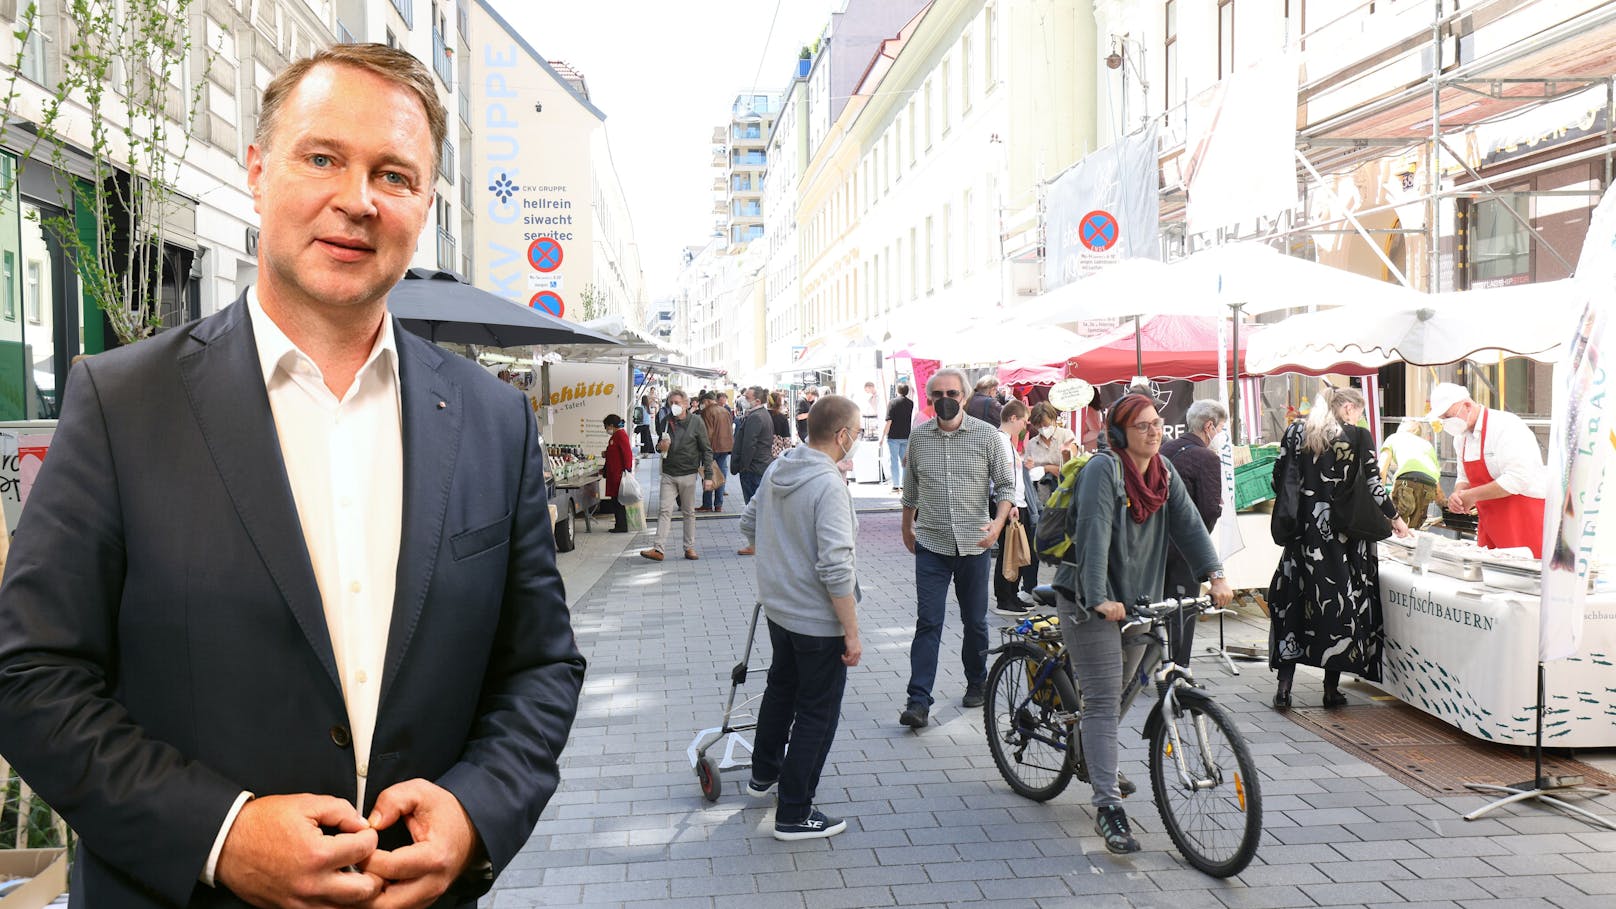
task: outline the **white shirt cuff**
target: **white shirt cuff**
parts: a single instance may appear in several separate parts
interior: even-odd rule
[[[251,792],[243,791],[238,796],[223,821],[199,880],[208,887],[215,887],[216,867],[224,844],[236,818],[246,802],[254,796]]]

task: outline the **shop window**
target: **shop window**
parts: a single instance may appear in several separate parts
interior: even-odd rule
[[[1512,283],[1524,283],[1531,278],[1531,236],[1525,225],[1510,213],[1510,208],[1524,218],[1530,218],[1530,196],[1525,193],[1506,193],[1494,198],[1479,200],[1471,206],[1469,230],[1469,256],[1470,279],[1473,286]]]

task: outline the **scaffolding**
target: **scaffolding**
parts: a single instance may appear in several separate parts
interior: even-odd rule
[[[1456,0],[1429,0],[1432,12],[1429,27],[1419,34],[1388,32],[1384,43],[1298,86],[1297,181],[1309,191],[1301,193],[1298,208],[1249,231],[1208,237],[1184,233],[1185,186],[1172,184],[1161,191],[1164,233],[1177,236],[1173,251],[1185,255],[1199,246],[1242,240],[1265,241],[1295,253],[1317,235],[1358,234],[1399,282],[1428,291],[1465,287],[1463,260],[1446,270],[1440,262],[1444,200],[1502,199],[1504,211],[1569,273],[1573,251],[1558,250],[1506,197],[1597,196],[1612,182],[1616,101],[1616,4],[1556,2],[1552,0],[1486,0],[1463,6]],[[1567,142],[1552,143],[1546,160],[1526,160],[1505,171],[1483,175],[1460,147],[1476,130],[1603,86],[1602,122],[1586,148],[1563,154]],[[1418,194],[1329,216],[1314,216],[1319,198],[1331,194],[1328,178],[1349,175],[1369,163],[1391,157],[1419,162],[1403,178],[1421,177]],[[1572,162],[1602,158],[1602,179],[1599,188],[1531,191],[1511,188],[1522,179]],[[1342,33],[1377,10],[1388,11],[1387,0],[1364,0],[1331,20],[1303,30],[1295,42],[1307,60],[1309,45],[1343,46]],[[1365,218],[1412,205],[1424,207],[1424,224],[1418,228],[1366,226]],[[1421,245],[1419,260],[1411,254],[1406,265],[1423,264],[1420,282],[1393,260],[1378,236]],[[1309,108],[1355,90],[1363,99],[1309,121]],[[1526,36],[1490,51],[1483,46],[1490,29],[1523,32]],[[1163,115],[1164,129],[1169,130],[1188,102]],[[1164,150],[1163,162],[1184,152],[1182,145]]]

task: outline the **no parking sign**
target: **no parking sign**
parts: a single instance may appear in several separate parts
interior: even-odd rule
[[[559,294],[551,291],[541,291],[532,297],[529,304],[530,307],[547,313],[556,317],[562,317],[564,313],[564,303]]]

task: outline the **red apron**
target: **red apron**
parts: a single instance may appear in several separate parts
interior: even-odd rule
[[[1500,498],[1475,503],[1478,516],[1478,545],[1487,548],[1504,548],[1527,547],[1537,559],[1542,557],[1545,499],[1516,494]],[[1485,443],[1488,430],[1488,413],[1484,410],[1481,420],[1480,445],[1484,454],[1473,461],[1460,460],[1470,487],[1474,489],[1494,481],[1485,463]]]

